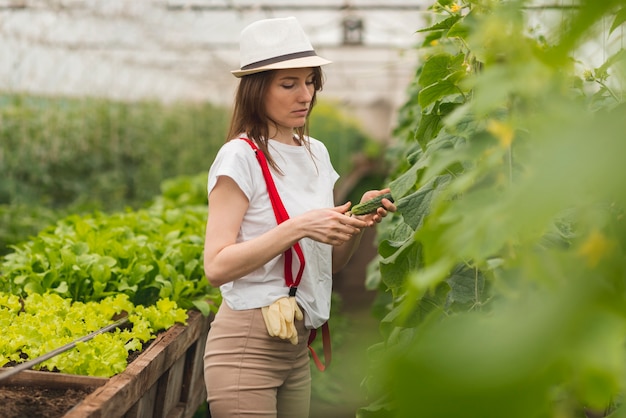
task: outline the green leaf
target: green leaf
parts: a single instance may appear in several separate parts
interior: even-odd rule
[[[420,164],[414,164],[406,171],[400,176],[394,180],[389,184],[392,194],[396,200],[403,196],[409,191],[415,187],[417,180],[417,172],[420,168]]]
[[[429,32],[441,30],[448,30],[453,27],[456,22],[462,17],[455,14],[429,27],[416,31],[417,33],[424,32]]]
[[[428,214],[433,198],[438,190],[444,187],[450,180],[450,176],[440,176],[425,184],[416,192],[401,199],[397,202],[398,211],[402,214],[404,220],[413,230],[417,230],[421,225],[424,219]]]
[[[615,18],[609,30],[609,34],[610,34],[616,29],[621,26],[625,21],[626,23],[626,8],[622,8],[615,14]]]
[[[463,95],[463,91],[459,86],[459,81],[463,79],[466,73],[465,70],[461,70],[448,75],[442,80],[428,86],[421,90],[418,96],[418,103],[422,108],[426,108],[435,102],[444,98],[445,97],[452,95],[456,96]]]
[[[463,63],[465,58],[463,54],[452,55],[447,53],[440,53],[434,55],[427,59],[419,76],[418,82],[421,86],[426,87],[441,81],[450,76],[450,74],[463,70]]]
[[[65,295],[70,290],[66,281],[62,281],[57,287],[50,289],[62,295]]]
[[[469,28],[463,21],[458,21],[450,28],[447,34],[447,37],[451,38],[455,37],[465,39],[468,37],[470,29]]]
[[[615,64],[622,61],[626,61],[626,49],[620,49],[614,54],[609,57],[596,71],[599,73],[606,74],[609,68]]]
[[[210,315],[212,311],[214,311],[218,308],[213,304],[208,303],[207,301],[203,299],[198,299],[200,300],[196,300],[192,301],[193,306],[199,310],[204,316],[208,316]]]
[[[438,133],[442,126],[442,116],[434,113],[423,114],[415,136],[422,148],[425,148],[432,138],[436,137]]]
[[[418,292],[420,294],[434,288],[443,281],[449,274],[453,263],[451,259],[447,258],[440,258],[435,263],[422,268],[418,270],[412,270],[409,275],[409,282]]]
[[[431,46],[437,41],[442,38],[443,34],[444,36],[444,31],[440,30],[439,31],[435,31],[427,33],[423,40],[422,45],[423,47],[427,47]]]
[[[399,289],[404,286],[407,273],[416,269],[421,265],[421,247],[419,243],[413,240],[409,240],[390,257],[381,260],[380,267],[381,272],[385,285],[392,290]]]
[[[397,201],[398,210],[402,215],[405,223],[411,227],[414,230],[418,229],[423,219],[428,213],[429,206],[431,201],[433,188],[432,189],[433,183],[429,183],[412,194],[405,197]]]
[[[485,288],[485,282],[483,274],[477,268],[471,268],[464,264],[459,264],[446,280],[451,289],[448,295],[447,302],[448,307],[458,305],[457,309],[465,308],[465,310],[470,309],[474,306],[477,306],[483,302],[483,296]]]

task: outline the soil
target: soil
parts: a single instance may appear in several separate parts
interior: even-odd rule
[[[94,389],[56,389],[33,386],[8,386],[0,385],[0,418],[60,418],[91,393]],[[129,364],[141,354],[151,343],[148,343],[143,346],[142,350],[129,353],[128,360]]]
[[[0,387],[0,418],[35,418],[39,417],[54,418],[62,417],[66,413],[75,405],[83,400],[90,392],[73,389],[55,389],[28,387],[23,386],[9,387]]]

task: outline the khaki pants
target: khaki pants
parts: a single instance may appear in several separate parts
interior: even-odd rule
[[[207,399],[212,418],[254,417],[273,418],[307,418],[309,414],[311,386],[310,366],[307,342],[310,331],[304,327],[303,321],[297,321],[299,340],[298,345],[292,345],[289,341],[269,336],[260,309],[234,311],[223,302],[211,326],[206,345],[204,359],[204,375],[207,392]]]

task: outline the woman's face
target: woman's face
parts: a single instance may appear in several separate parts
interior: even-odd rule
[[[274,122],[277,126],[269,126],[271,134],[275,128],[279,131],[275,133],[276,139],[280,139],[291,140],[293,133],[293,129],[304,125],[310,109],[311,103],[315,92],[314,81],[314,73],[312,68],[304,68],[300,69],[292,69],[276,70],[273,78],[269,86],[265,100],[266,113],[270,120]]]

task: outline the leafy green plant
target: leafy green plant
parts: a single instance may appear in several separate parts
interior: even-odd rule
[[[556,9],[564,15],[547,31],[555,36],[541,36],[528,30],[528,21],[537,8],[529,1],[438,1],[431,7],[436,20],[424,30],[424,58],[410,89],[410,99],[402,110],[396,135],[405,141],[392,154],[399,160],[390,182],[400,213],[381,226],[378,267],[367,280],[371,287],[382,289],[378,309],[384,341],[372,348],[372,375],[365,381],[374,402],[359,411],[359,417],[531,417],[573,417],[615,410],[614,416],[626,416],[620,401],[626,385],[624,334],[626,327],[626,244],[624,167],[626,120],[623,100],[626,64],[623,48],[611,52],[603,65],[577,75],[574,60],[583,41],[609,35],[624,23],[624,4],[616,0],[574,2],[576,6]],[[612,24],[608,33],[597,32],[607,20]]]
[[[206,103],[176,103],[167,105],[150,101],[125,103],[93,98],[47,98],[24,95],[0,95],[0,176],[4,179],[0,184],[0,204],[33,204],[56,208],[68,208],[74,213],[96,209],[108,211],[121,210],[126,207],[140,207],[156,195],[163,180],[182,175],[193,175],[207,169],[218,148],[224,142],[229,116],[225,109]]]
[[[154,339],[158,332],[169,328],[176,323],[186,325],[187,313],[173,302],[165,298],[148,307],[132,304],[126,295],[122,294],[107,297],[97,302],[76,302],[53,293],[40,294],[34,293],[22,299],[15,295],[0,293],[0,322],[3,332],[3,337],[0,341],[0,367],[10,363],[17,364],[40,357],[56,349],[79,339],[112,323],[114,317],[123,314],[127,315],[132,326],[97,335],[89,341],[77,342],[75,348],[48,359],[34,367],[38,369],[81,375],[108,377],[124,371],[127,365],[129,352],[142,350],[144,344]]]
[[[30,240],[14,246],[14,251],[3,258],[0,269],[3,275],[0,287],[4,291],[23,296],[29,293],[53,292],[76,301],[98,301],[117,294],[126,294],[134,304],[151,305],[167,297],[186,309],[197,308],[206,314],[216,308],[212,302],[219,301],[219,292],[208,284],[203,272],[202,259],[206,205],[180,205],[180,201],[195,202],[201,198],[194,197],[198,187],[193,188],[200,180],[183,177],[164,184],[165,195],[156,200],[149,208],[110,214],[70,215],[42,231]]]
[[[138,208],[158,194],[160,184],[167,179],[206,171],[220,146],[224,144],[229,115],[226,109],[206,103],[176,103],[167,105],[149,101],[124,103],[92,98],[73,99],[58,97],[48,98],[24,95],[0,95],[0,177],[4,178],[0,185],[0,204],[22,204],[64,209],[71,213],[88,212],[93,210],[114,211],[129,207]],[[337,103],[320,103],[312,117],[312,135],[325,142],[328,147],[333,161],[342,176],[352,171],[354,155],[376,156],[379,145],[362,131],[356,122],[340,112]]]
[[[50,208],[34,205],[16,204],[14,205],[0,205],[0,256],[8,253],[12,250],[9,246],[25,241],[35,235],[41,230],[53,224],[65,215],[64,211],[48,209]]]

